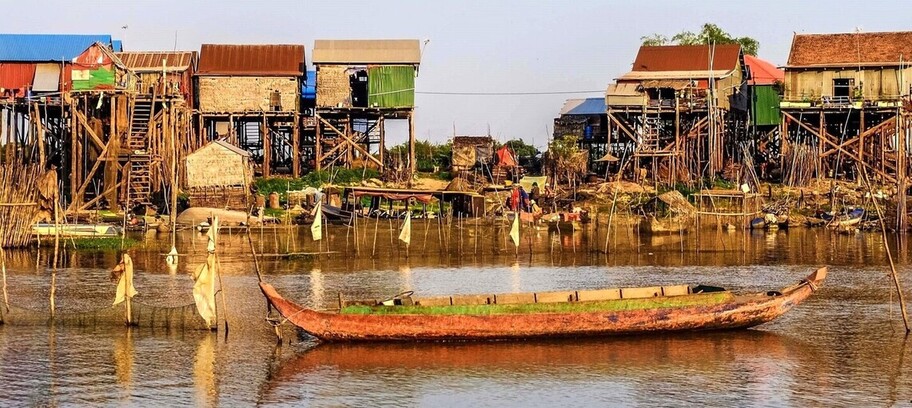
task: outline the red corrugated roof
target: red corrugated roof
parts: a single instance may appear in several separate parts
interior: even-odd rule
[[[697,45],[687,46],[675,45],[673,46],[641,46],[631,70],[636,71],[659,72],[664,71],[710,71],[710,45]],[[739,65],[740,44],[721,44],[715,46],[715,52],[712,65],[712,70],[733,70]]]
[[[744,63],[749,67],[751,74],[751,78],[749,82],[752,85],[770,85],[775,83],[784,81],[784,71],[778,68],[773,64],[759,58],[749,55],[744,55]]]
[[[874,32],[868,33],[808,34],[798,34],[794,36],[787,66],[793,67],[810,66],[892,65],[899,65],[901,57],[904,61],[912,60],[912,32]]]
[[[255,76],[304,76],[305,50],[304,45],[242,45],[202,44],[197,74],[202,75],[232,75]]]

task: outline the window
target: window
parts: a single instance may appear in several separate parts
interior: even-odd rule
[[[833,79],[833,96],[839,98],[850,98],[852,94],[852,90],[854,83],[854,79],[842,78],[844,79]]]

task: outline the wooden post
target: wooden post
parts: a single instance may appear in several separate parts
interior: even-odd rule
[[[678,153],[681,148],[680,125],[680,99],[676,97],[675,100],[675,147],[674,147],[670,165],[671,173],[670,181],[673,186],[677,179],[677,169]]]
[[[315,169],[319,172],[322,168],[322,142],[321,138],[322,130],[323,126],[321,118],[319,114],[315,114],[316,121],[315,122],[315,146],[314,150],[315,154]]]
[[[300,177],[301,165],[300,144],[299,140],[300,136],[300,124],[301,118],[296,112],[294,116],[292,134],[292,174],[294,178]]]
[[[261,127],[261,132],[263,151],[263,160],[262,177],[269,177],[271,172],[272,141],[271,140],[272,136],[267,123],[267,118],[264,112]]]
[[[818,168],[822,168],[822,159],[824,151],[824,139],[827,133],[825,129],[825,117],[824,108],[821,106],[819,114],[818,145],[817,159],[818,163]],[[834,180],[836,175],[834,171],[833,176]],[[824,173],[824,177],[827,177],[826,173]]]
[[[351,115],[349,112],[346,116],[346,120],[344,130],[344,137],[348,140],[350,144],[345,150],[344,156],[346,159],[346,167],[351,168],[353,161],[353,155],[355,148],[353,138],[353,131]]]
[[[79,185],[77,181],[76,171],[77,155],[77,143],[76,120],[75,113],[76,107],[71,100],[69,122],[68,124],[70,129],[70,161],[69,165],[70,175],[70,196],[72,200],[76,195]]]
[[[897,202],[896,215],[896,225],[897,231],[903,233],[907,231],[907,226],[906,192],[907,186],[907,159],[906,154],[907,132],[905,118],[901,110],[897,112],[895,130],[897,137],[897,161],[896,165],[897,187],[897,191],[896,198]]]
[[[414,113],[414,109],[411,109],[408,114],[409,128],[409,168],[410,174],[414,174],[416,171],[417,165],[416,167],[415,140],[415,132]]]
[[[380,162],[384,164],[380,167],[381,172],[386,163],[385,158],[385,121],[383,116],[379,117],[377,125],[379,128],[379,137],[380,137],[378,153]]]
[[[864,136],[865,128],[865,109],[863,106],[859,111],[860,113],[858,131],[859,154],[858,155],[859,160],[861,163],[865,163],[865,140]],[[840,140],[840,144],[844,141]],[[873,157],[873,150],[872,155]]]

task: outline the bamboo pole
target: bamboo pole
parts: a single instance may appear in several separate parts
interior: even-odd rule
[[[6,257],[6,254],[2,244],[0,244],[0,270],[2,270],[2,290],[4,306],[6,312],[10,311],[9,310],[9,299],[8,295],[7,274],[5,261]],[[5,236],[3,226],[0,226],[0,236]],[[3,314],[4,313],[0,313],[0,323],[4,322],[2,318]]]
[[[903,293],[890,248],[882,212],[876,198],[873,194],[871,186],[865,169],[863,165],[856,163],[856,165],[859,169],[863,180],[876,210],[881,227],[882,238],[884,243],[884,247],[887,255],[891,271],[892,278],[896,289],[906,334],[908,336],[912,330],[909,323]]]
[[[378,229],[379,223],[380,213],[378,210],[375,224],[375,228],[373,240],[373,244],[372,251],[371,253],[372,257],[376,255],[376,248]]]

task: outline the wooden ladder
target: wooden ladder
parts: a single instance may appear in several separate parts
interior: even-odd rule
[[[148,138],[149,126],[152,118],[154,97],[141,95],[136,97],[133,108],[130,132],[126,142],[127,148],[130,152],[128,164],[129,168],[128,181],[128,203],[130,207],[150,204],[152,187],[151,172],[151,154],[148,149]]]

